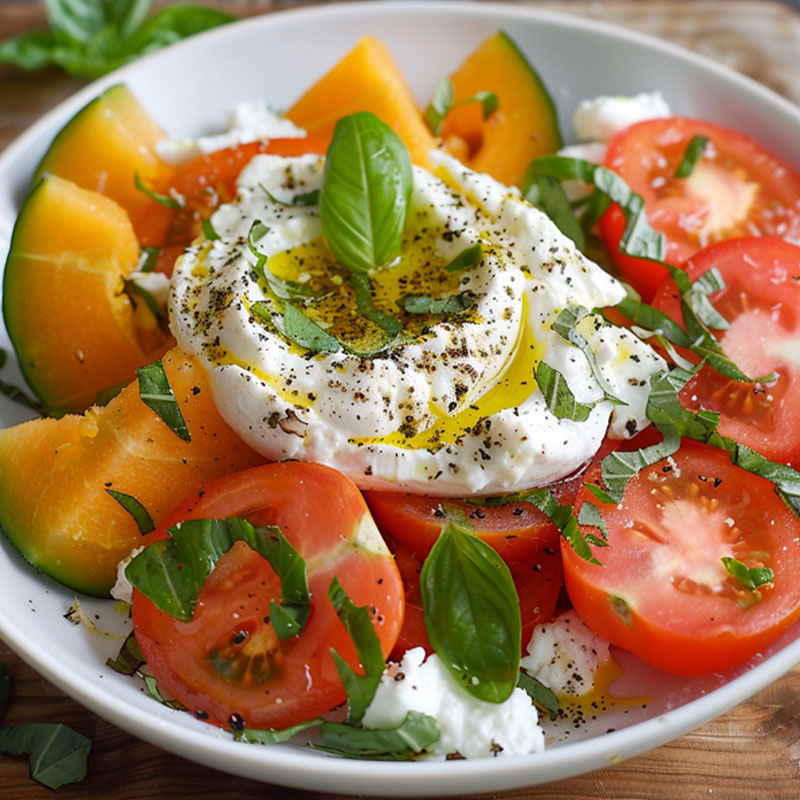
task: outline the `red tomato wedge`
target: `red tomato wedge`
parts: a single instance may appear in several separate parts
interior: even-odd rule
[[[709,244],[744,235],[760,235],[800,239],[800,174],[745,135],[713,123],[680,117],[644,121],[618,133],[609,144],[604,164],[619,174],[633,190],[644,198],[647,217],[652,227],[665,234],[667,241],[666,261],[677,266]],[[600,225],[605,243],[622,275],[648,301],[667,274],[659,264],[619,254],[618,247],[626,225],[619,206],[611,206],[602,219]],[[675,178],[674,174],[693,136],[704,136],[709,140],[702,157],[697,160],[689,178]]]
[[[715,332],[725,351],[747,375],[755,378],[777,372],[777,379],[765,384],[749,384],[730,380],[707,365],[683,390],[680,396],[682,405],[694,411],[701,407],[721,413],[719,432],[756,450],[768,458],[800,468],[800,350],[800,247],[768,237],[746,237],[710,246],[694,255],[684,266],[693,280],[715,266],[724,278],[725,288],[711,296],[712,303],[730,323],[730,328]],[[678,322],[682,321],[677,289],[669,277],[657,291],[652,304]]]
[[[280,641],[268,621],[270,600],[280,596],[280,583],[270,563],[240,542],[220,559],[201,591],[192,622],[184,623],[157,609],[142,593],[133,592],[133,621],[136,638],[159,683],[199,717],[224,727],[232,714],[239,714],[250,729],[283,728],[322,714],[347,699],[330,651],[333,647],[355,669],[360,669],[354,646],[328,598],[328,589],[335,575],[355,605],[368,606],[385,657],[395,644],[403,620],[403,590],[400,576],[357,488],[344,475],[321,465],[288,461],[239,472],[211,483],[168,515],[152,537],[165,538],[169,527],[186,519],[243,517],[256,525],[278,525],[306,562],[312,607],[307,625],[298,636]]]
[[[176,209],[153,203],[153,208],[141,225],[141,246],[163,247],[157,263],[157,270],[171,274],[175,260],[192,241],[201,233],[203,221],[209,218],[219,206],[232,201],[236,195],[236,181],[243,168],[259,153],[291,157],[312,153],[325,154],[327,146],[326,141],[307,138],[287,138],[245,144],[197,157],[178,168],[166,192],[169,196],[182,198],[182,206]]]
[[[603,504],[582,488],[576,507],[591,500],[600,510],[608,528],[608,547],[591,546],[602,567],[583,560],[562,541],[565,582],[571,601],[581,618],[598,634],[656,666],[681,675],[697,675],[722,670],[743,662],[773,642],[800,614],[800,522],[778,498],[771,483],[731,465],[727,452],[687,441],[673,457],[644,469],[629,482],[622,504]],[[768,567],[775,573],[772,582],[750,591],[728,573],[721,560],[724,555],[736,558],[749,568]],[[583,532],[597,534],[597,528],[584,526]]]

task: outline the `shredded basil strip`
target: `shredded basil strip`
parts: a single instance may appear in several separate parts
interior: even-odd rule
[[[181,439],[187,442],[191,442],[191,436],[176,398],[172,390],[161,360],[157,360],[151,364],[138,369],[139,393],[141,401],[161,418],[173,432]]]
[[[548,713],[551,720],[557,719],[559,710],[559,702],[555,693],[536,678],[521,670],[518,679],[517,686],[525,691],[529,695],[536,705]]]
[[[748,568],[744,563],[733,557],[725,556],[720,559],[727,571],[737,580],[748,589],[753,590],[760,586],[772,582],[774,578],[774,573],[772,569],[765,567]]]
[[[451,260],[445,267],[445,271],[450,272],[459,272],[476,265],[480,263],[483,256],[483,249],[481,243],[479,242],[462,251]]]
[[[270,620],[279,638],[286,639],[299,633],[305,625],[310,614],[311,604],[304,560],[276,526],[255,527],[242,518],[224,519],[195,519],[185,521],[169,529],[170,538],[154,542],[132,560],[125,572],[127,579],[161,610],[184,622],[192,620],[200,589],[220,559],[236,542],[242,541],[270,562],[281,582],[281,604],[271,601]]]
[[[137,171],[134,176],[134,182],[136,189],[142,192],[158,203],[168,208],[175,209],[181,208],[184,205],[179,200],[173,197],[155,192],[143,183]]]
[[[560,181],[554,178],[539,174],[529,169],[525,174],[522,185],[522,191],[525,198],[529,203],[546,214],[562,233],[573,241],[579,250],[584,251],[586,246],[586,232],[576,217]]]
[[[324,181],[319,203],[320,219],[324,236],[336,260],[346,268],[357,273],[365,273],[370,269],[382,266],[393,260],[401,252],[403,232],[408,214],[412,182],[412,166],[408,149],[394,131],[371,112],[359,112],[339,119],[326,155]]]
[[[544,362],[540,362],[536,369],[535,375],[540,390],[543,395],[549,411],[558,418],[576,421],[582,421],[587,420],[596,403],[585,404],[579,403],[574,396],[562,374]]]
[[[475,305],[478,297],[471,292],[467,291],[452,295],[436,300],[428,295],[405,295],[400,302],[403,309],[409,313],[420,314],[430,314],[434,315],[458,313],[466,310]]]
[[[166,313],[164,308],[160,305],[151,292],[145,289],[136,282],[128,279],[123,279],[123,283],[124,287],[133,301],[135,306],[137,297],[143,301],[150,312],[159,322],[166,321]]]
[[[373,303],[368,275],[356,272],[350,274],[350,283],[355,292],[357,309],[360,314],[377,325],[389,336],[393,337],[400,333],[402,326],[400,322],[377,309]]]
[[[485,120],[499,107],[499,99],[496,93],[489,91],[480,91],[468,98],[454,104],[454,88],[452,82],[448,77],[443,77],[435,87],[431,101],[424,114],[424,118],[429,128],[434,135],[439,135],[445,118],[452,108],[478,101],[482,107],[482,115]]]
[[[577,517],[578,524],[586,526],[599,528],[604,541],[608,539],[608,530],[607,525],[600,509],[593,503],[587,501],[582,504]]]
[[[162,251],[162,248],[158,247],[142,247],[140,262],[138,266],[138,271],[145,273],[149,273],[154,270],[158,260],[158,258]]]
[[[210,219],[204,219],[201,226],[202,232],[205,237],[210,241],[215,241],[220,239],[220,235],[218,234],[212,223]]]
[[[553,331],[580,350],[586,358],[592,373],[603,393],[604,400],[616,405],[626,405],[626,403],[615,396],[597,364],[594,352],[585,337],[577,331],[576,326],[581,320],[590,315],[588,310],[579,306],[573,306],[562,310],[552,324]]]
[[[308,317],[300,310],[287,301],[284,306],[283,324],[286,337],[296,344],[313,352],[337,352],[341,346],[338,340],[326,332],[316,323]]]
[[[7,664],[4,662],[0,662],[0,720],[2,719],[7,709],[10,693],[11,683]]]
[[[53,790],[65,785],[83,780],[87,773],[87,758],[92,746],[92,740],[68,726],[58,723],[32,723],[0,728],[0,753],[13,756],[28,756],[31,778]]]
[[[428,715],[411,710],[400,724],[393,728],[364,728],[336,722],[324,722],[320,727],[320,734],[326,745],[315,745],[315,749],[321,749],[344,757],[375,760],[409,760],[440,739],[440,733],[436,719]]]
[[[282,201],[276,197],[266,187],[259,183],[259,187],[273,203],[287,207],[313,206],[319,203],[320,194],[319,190],[313,190],[309,192],[295,195],[290,202]]]
[[[105,664],[116,672],[130,677],[136,674],[144,664],[145,660],[137,641],[133,632],[131,632],[124,641],[116,657],[107,659]]]
[[[146,509],[136,498],[131,495],[127,494],[107,488],[105,491],[131,516],[137,525],[141,534],[144,535],[154,530],[155,526],[150,515]]]
[[[703,155],[705,148],[709,141],[707,137],[700,135],[696,135],[691,138],[686,148],[682,159],[674,173],[674,178],[686,178],[690,176],[697,162]]]
[[[244,729],[235,731],[233,737],[235,741],[243,741],[250,744],[272,745],[282,743],[289,741],[296,735],[306,730],[319,725],[325,721],[321,718],[316,718],[282,729]]]
[[[521,651],[521,626],[519,600],[513,580],[506,564],[492,548],[475,535],[452,522],[448,522],[442,530],[422,567],[420,582],[426,630],[431,644],[446,667],[467,692],[482,700],[499,703],[507,699],[516,685]]]
[[[188,710],[186,705],[175,699],[169,700],[164,698],[159,688],[155,677],[141,673],[137,673],[144,681],[147,693],[152,699],[173,710],[184,711]]]
[[[329,649],[348,697],[347,723],[352,725],[360,722],[376,691],[383,673],[384,662],[379,639],[373,627],[368,608],[364,606],[356,606],[350,599],[335,576],[329,587],[328,596],[354,645],[360,662],[366,674],[360,675],[353,670],[334,648]]]

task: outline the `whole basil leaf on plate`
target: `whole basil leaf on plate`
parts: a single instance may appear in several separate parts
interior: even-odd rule
[[[423,565],[420,581],[426,629],[431,645],[447,668],[469,693],[482,700],[499,703],[507,699],[517,685],[521,647],[521,619],[518,595],[508,568],[496,551],[474,534],[449,521],[442,531]]]
[[[403,232],[408,212],[412,182],[412,166],[408,149],[394,131],[371,112],[360,112],[342,118],[337,123],[326,156],[324,182],[320,197],[320,219],[324,236],[336,260],[352,272],[363,273],[390,262],[400,254]]]

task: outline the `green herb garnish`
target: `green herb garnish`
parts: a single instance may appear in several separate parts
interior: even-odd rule
[[[142,535],[144,535],[154,530],[155,526],[150,515],[146,509],[136,498],[131,495],[109,489],[104,490],[126,510],[135,521]]]
[[[131,632],[124,641],[116,657],[107,659],[105,664],[116,672],[128,676],[136,675],[144,664],[145,660],[137,641],[133,632]]]
[[[472,307],[477,302],[477,297],[472,292],[467,291],[437,299],[432,298],[428,295],[406,295],[400,302],[403,309],[408,313],[433,315],[458,313]]]
[[[434,135],[438,135],[441,131],[444,120],[449,112],[456,107],[475,102],[479,102],[482,107],[483,118],[487,119],[499,106],[499,100],[496,94],[490,91],[481,91],[454,104],[454,88],[452,82],[448,77],[443,77],[435,87],[431,101],[424,114],[425,121]]]
[[[459,272],[476,265],[481,262],[483,255],[483,248],[480,241],[462,251],[451,260],[445,267],[445,271],[450,272]]]
[[[149,273],[154,270],[158,260],[158,258],[162,251],[162,248],[158,247],[143,247],[141,251],[141,258],[138,267],[138,271],[145,273]]]
[[[774,578],[774,573],[771,568],[763,567],[748,568],[744,563],[733,557],[725,556],[720,558],[727,571],[744,586],[750,590],[754,590],[758,587],[772,582]]]
[[[184,204],[174,197],[156,192],[145,185],[137,172],[134,176],[134,183],[136,188],[161,205],[171,209],[177,209],[182,207]]]
[[[202,232],[206,239],[210,241],[215,241],[220,239],[220,236],[217,232],[212,223],[210,219],[204,219],[201,226]]]
[[[543,395],[549,411],[558,418],[576,421],[583,421],[587,419],[595,406],[595,403],[583,404],[578,402],[566,382],[562,374],[544,362],[540,362],[536,369],[535,375],[539,388]]]
[[[161,360],[157,360],[151,364],[137,370],[140,398],[144,404],[157,414],[178,437],[187,442],[191,442],[191,435],[187,427],[176,398],[172,390]]]
[[[690,176],[697,162],[703,155],[705,148],[709,141],[707,137],[700,135],[695,135],[691,139],[686,148],[682,159],[674,173],[674,178],[686,178]]]
[[[586,232],[576,217],[559,180],[527,170],[523,179],[522,191],[526,200],[547,215],[563,234],[572,240],[580,251],[584,251],[586,246]]]
[[[282,729],[244,729],[235,731],[233,735],[234,740],[241,741],[251,744],[272,745],[286,742],[292,739],[296,735],[306,730],[319,725],[325,721],[321,718],[316,718]]]
[[[536,678],[521,670],[519,676],[517,685],[524,690],[529,695],[536,705],[548,713],[551,720],[555,720],[558,716],[559,708],[559,702],[555,693]]]

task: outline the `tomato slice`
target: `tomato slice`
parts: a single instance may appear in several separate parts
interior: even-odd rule
[[[771,483],[731,465],[727,452],[687,441],[673,457],[644,469],[629,482],[622,504],[601,504],[584,487],[579,494],[577,507],[591,500],[600,510],[608,528],[608,547],[591,546],[602,567],[583,560],[562,542],[565,583],[571,600],[580,617],[598,634],[656,666],[681,675],[696,675],[722,670],[741,663],[770,644],[800,615],[800,522],[778,498]],[[760,598],[733,578],[720,560],[730,555],[749,567],[766,566],[774,571],[773,582],[759,588]],[[584,527],[584,533],[598,533],[596,528]]]
[[[647,216],[651,226],[665,234],[667,242],[666,261],[677,266],[710,243],[745,235],[762,235],[793,239],[800,238],[800,174],[745,135],[713,123],[680,117],[644,121],[633,125],[617,134],[610,142],[604,164],[617,172],[644,199]],[[620,254],[617,250],[626,225],[619,206],[611,206],[601,221],[600,226],[606,245],[622,275],[649,301],[667,272],[658,264]],[[688,178],[675,178],[674,173],[694,135],[705,136],[710,141]]]
[[[150,213],[143,222],[140,234],[142,246],[163,247],[155,268],[170,275],[176,258],[201,233],[203,221],[209,218],[219,206],[232,201],[236,195],[236,182],[242,170],[254,156],[262,153],[291,157],[312,153],[322,154],[326,152],[327,144],[324,140],[305,138],[288,138],[248,143],[197,157],[177,169],[165,194],[183,198],[182,207],[174,209],[154,203]]]
[[[778,379],[765,384],[750,384],[729,380],[707,365],[683,390],[679,398],[684,406],[695,411],[701,407],[721,413],[719,432],[756,450],[772,460],[800,467],[800,417],[796,410],[800,404],[800,247],[769,237],[746,237],[711,246],[695,254],[684,266],[693,280],[714,266],[721,272],[726,288],[711,296],[712,303],[730,323],[730,328],[716,333],[726,352],[747,375],[758,377],[777,372]],[[682,321],[676,285],[668,278],[656,293],[652,304],[678,322]]]
[[[334,575],[355,604],[368,607],[385,656],[390,652],[402,627],[403,591],[401,578],[356,486],[342,474],[321,465],[286,461],[240,472],[211,483],[168,515],[152,537],[165,538],[168,528],[185,519],[243,517],[258,525],[277,525],[306,561],[312,608],[307,625],[298,636],[279,641],[268,619],[271,599],[280,597],[280,583],[269,562],[239,542],[221,559],[201,589],[193,621],[184,623],[157,609],[150,600],[136,590],[133,599],[133,628],[144,656],[160,684],[199,717],[224,727],[232,714],[239,714],[250,728],[283,728],[317,716],[345,701],[346,695],[329,650],[333,647],[356,670],[360,664],[353,645],[327,596]]]

